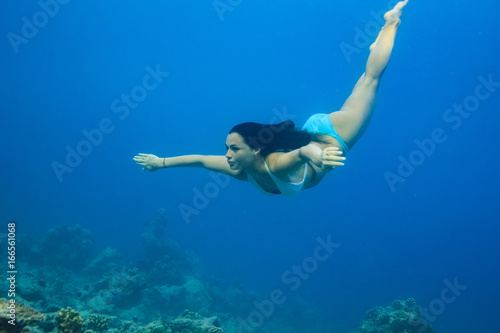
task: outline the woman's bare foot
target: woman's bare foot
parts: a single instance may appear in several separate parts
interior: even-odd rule
[[[395,7],[391,10],[384,14],[384,20],[386,21],[385,25],[381,30],[375,41],[370,47],[370,51],[375,47],[383,31],[386,26],[393,25],[397,28],[401,22],[400,19],[402,12],[403,8],[407,5],[408,1],[409,0],[404,0],[406,1],[401,1],[397,3]]]
[[[400,23],[400,19],[399,19],[402,14],[402,12],[403,8],[407,5],[408,1],[409,0],[404,0],[406,1],[401,1],[397,3],[395,7],[391,10],[384,14],[384,19],[386,22],[386,26],[392,24],[394,24],[399,25]]]

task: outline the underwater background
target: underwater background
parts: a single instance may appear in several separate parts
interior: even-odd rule
[[[9,1],[0,3],[1,137],[0,212],[4,276],[7,271],[7,223],[16,221],[18,300],[46,314],[70,306],[84,316],[93,312],[138,317],[141,322],[180,316],[186,307],[207,317],[218,315],[226,332],[244,332],[240,320],[259,312],[263,322],[251,328],[256,332],[351,332],[359,327],[369,309],[390,306],[394,300],[415,299],[436,332],[498,332],[500,285],[499,131],[500,81],[500,6],[497,1],[410,1],[404,11],[393,53],[379,90],[377,107],[368,130],[347,156],[346,165],[333,171],[321,184],[292,198],[263,196],[248,183],[216,176],[203,169],[183,168],[146,172],[131,159],[140,152],[164,157],[191,154],[223,155],[227,132],[236,124],[248,121],[267,123],[290,118],[300,127],[313,113],[338,111],[363,72],[371,45],[381,26],[382,16],[396,1],[243,1],[82,1],[71,0]],[[162,251],[179,262],[174,278],[158,274]],[[113,278],[137,283],[132,294],[111,289]],[[195,279],[199,292],[180,300],[179,290]],[[112,251],[111,267],[95,260]],[[7,299],[8,286],[4,280],[0,296]],[[276,300],[272,310],[266,301]]]

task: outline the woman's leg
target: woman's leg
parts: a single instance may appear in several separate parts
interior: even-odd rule
[[[408,0],[401,1],[390,11],[384,15],[385,25],[380,32],[375,42],[370,48],[370,54],[366,66],[366,70],[357,83],[352,93],[340,110],[330,114],[330,119],[336,131],[345,142],[350,149],[353,146],[365,131],[372,116],[376,101],[376,95],[381,77],[388,63],[393,48],[395,36],[400,22],[400,18],[402,11]]]

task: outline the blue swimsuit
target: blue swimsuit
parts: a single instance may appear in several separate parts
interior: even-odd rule
[[[322,134],[331,136],[337,140],[342,147],[345,156],[349,151],[349,149],[346,144],[336,131],[333,126],[330,119],[329,115],[320,113],[319,114],[315,114],[309,118],[301,129],[314,134]]]

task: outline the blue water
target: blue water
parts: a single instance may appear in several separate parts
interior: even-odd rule
[[[373,307],[389,305],[393,300],[414,297],[422,307],[435,306],[433,325],[437,332],[497,332],[500,263],[500,210],[498,205],[499,169],[500,41],[497,1],[410,2],[405,10],[390,63],[380,87],[377,108],[366,134],[350,153],[345,166],[337,169],[318,186],[293,198],[265,197],[248,184],[232,180],[219,186],[205,169],[170,169],[148,174],[133,162],[132,157],[140,152],[166,156],[189,154],[224,154],[225,137],[232,125],[247,121],[269,122],[279,114],[286,114],[300,126],[311,114],[339,109],[364,69],[369,49],[358,35],[363,30],[372,42],[375,36],[369,28],[380,23],[370,12],[383,12],[392,1],[233,1],[230,10],[218,13],[212,2],[153,1],[72,1],[47,9],[53,15],[37,16],[41,9],[38,2],[2,1],[0,52],[1,121],[0,126],[2,152],[0,221],[17,220],[19,232],[40,237],[56,224],[80,224],[91,231],[100,248],[115,247],[131,260],[143,256],[139,236],[144,222],[154,217],[157,209],[165,208],[170,219],[166,235],[200,256],[207,274],[228,285],[237,280],[249,288],[268,295],[273,289],[285,290],[287,299],[302,297],[325,310],[333,324],[350,331],[359,326],[365,311]],[[328,238],[341,245],[292,290],[282,275],[314,254],[318,237]],[[209,189],[211,196],[197,214],[184,218],[179,207],[192,206],[197,192]],[[447,281],[465,286],[446,304],[440,300]],[[135,95],[137,103],[122,100],[124,94]],[[68,153],[80,149],[79,158],[68,159]],[[344,53],[346,44],[357,50],[353,53]],[[456,105],[465,105],[460,112],[449,111]],[[26,20],[39,25],[24,28]],[[94,133],[92,143],[83,133]]]

